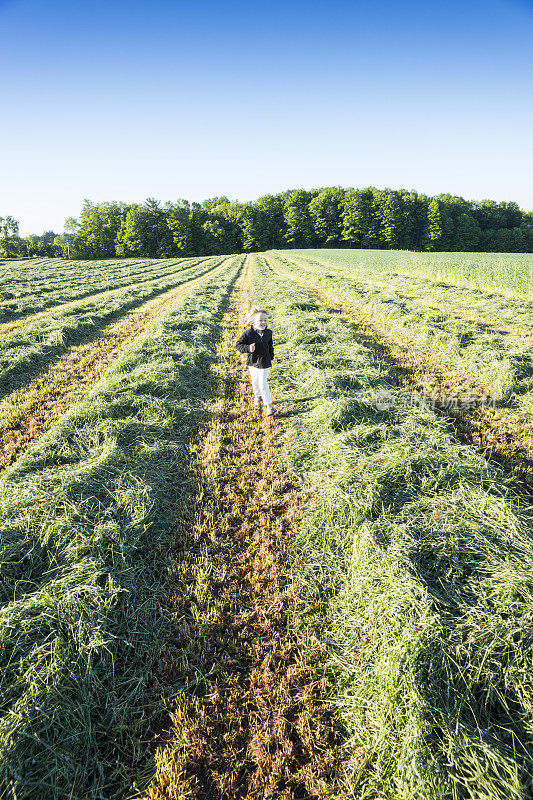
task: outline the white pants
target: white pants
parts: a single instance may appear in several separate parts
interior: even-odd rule
[[[260,368],[249,366],[249,368],[254,396],[256,401],[262,398],[264,404],[268,406],[272,405],[272,399],[267,380],[269,368]]]

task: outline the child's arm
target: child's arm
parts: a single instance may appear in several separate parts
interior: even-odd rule
[[[274,358],[274,354],[273,343],[272,338],[270,338],[269,343],[269,347],[270,357],[272,361]]]
[[[250,349],[250,344],[248,340],[248,331],[245,331],[240,337],[237,342],[235,346],[238,351],[242,353],[247,353],[252,352]]]

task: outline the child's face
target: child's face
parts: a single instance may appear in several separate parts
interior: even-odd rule
[[[267,326],[267,316],[265,313],[255,314],[254,323],[255,327],[260,330],[264,330]]]

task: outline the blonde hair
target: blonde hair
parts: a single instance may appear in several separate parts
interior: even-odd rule
[[[252,306],[246,315],[245,322],[247,325],[251,325],[256,315],[262,313],[267,314],[266,309],[256,306]]]

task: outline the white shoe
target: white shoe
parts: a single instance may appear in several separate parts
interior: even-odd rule
[[[270,416],[274,414],[275,413],[273,407],[273,405],[270,405],[266,406],[266,416]]]
[[[261,401],[258,399],[254,399],[253,404],[254,408],[259,408],[261,404]]]

